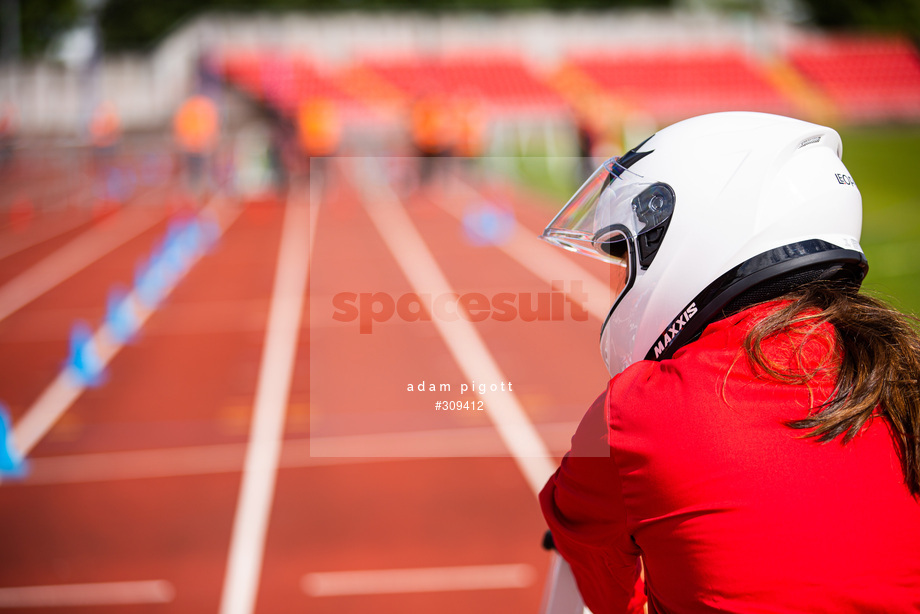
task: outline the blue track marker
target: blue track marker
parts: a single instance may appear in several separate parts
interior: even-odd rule
[[[84,322],[78,321],[74,325],[71,331],[70,342],[70,353],[66,366],[69,372],[82,384],[88,387],[94,387],[103,383],[105,375],[104,366],[96,348],[91,328]]]
[[[120,343],[124,344],[133,340],[138,332],[140,325],[133,300],[123,287],[117,286],[111,289],[108,296],[105,322],[114,339]]]
[[[16,479],[25,477],[28,472],[28,463],[16,449],[13,440],[13,433],[8,410],[6,406],[0,403],[0,475],[4,478],[12,478]]]
[[[468,242],[474,246],[497,245],[505,244],[511,237],[515,227],[515,220],[513,212],[508,208],[489,202],[479,202],[466,207],[462,219],[464,232]]]
[[[153,256],[147,260],[139,262],[135,270],[135,289],[140,300],[148,309],[153,309],[158,306],[168,291],[169,285],[165,270],[158,258]]]
[[[138,264],[135,274],[135,288],[137,295],[144,306],[150,309],[156,308],[167,294],[190,269],[195,259],[212,248],[217,240],[219,229],[215,221],[202,221],[195,217],[172,220],[162,241],[153,251],[148,259]]]

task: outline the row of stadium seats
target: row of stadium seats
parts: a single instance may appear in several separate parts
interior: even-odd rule
[[[306,99],[322,98],[341,104],[350,104],[355,101],[337,86],[333,78],[323,75],[305,58],[284,56],[276,54],[234,53],[223,58],[221,69],[225,78],[256,99],[263,100],[284,113],[293,113],[299,101]]]
[[[691,52],[658,52],[635,56],[597,56],[577,58],[570,61],[573,66],[584,73],[605,92],[625,101],[628,108],[637,107],[657,117],[675,118],[684,115],[695,115],[700,113],[740,109],[765,112],[788,113],[792,111],[792,104],[770,80],[765,68],[737,49],[722,49]]]
[[[915,48],[904,39],[876,39],[838,38],[816,40],[792,50],[790,54],[790,61],[799,71],[823,90],[839,107],[842,115],[852,120],[915,119],[920,115],[920,59]]]
[[[230,52],[223,56],[221,63],[223,76],[247,93],[274,106],[283,112],[291,112],[299,101],[309,98],[323,98],[345,105],[362,104],[372,106],[388,102],[403,103],[419,97],[436,94],[488,100],[490,106],[503,108],[542,107],[560,108],[565,105],[559,94],[529,71],[521,59],[506,57],[417,58],[413,57],[370,60],[336,73],[322,73],[305,58],[279,55],[274,53]]]
[[[439,57],[406,56],[368,59],[344,69],[325,72],[302,56],[228,50],[219,58],[223,75],[242,90],[288,114],[304,99],[323,98],[344,107],[373,109],[383,104],[402,104],[430,95],[479,100],[489,111],[501,113],[564,109],[588,98],[601,98],[623,110],[647,113],[660,120],[673,120],[704,112],[739,109],[792,114],[824,109],[845,121],[920,120],[920,55],[908,41],[897,38],[864,38],[822,37],[793,45],[781,58],[767,63],[739,48],[634,51],[572,56],[544,75],[531,69],[522,58],[504,54],[486,56],[480,52]],[[807,97],[822,99],[820,105],[803,105]]]
[[[493,57],[475,56],[471,57],[448,57],[444,58],[369,60],[366,65],[386,80],[410,95],[417,97],[433,93],[448,92],[458,97],[483,98],[493,105],[503,108],[529,108],[544,107],[557,108],[564,103],[559,94],[534,75],[519,58],[505,56]]]

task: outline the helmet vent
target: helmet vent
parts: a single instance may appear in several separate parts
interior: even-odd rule
[[[804,140],[798,145],[797,149],[816,143],[820,141],[822,137],[821,135],[817,135]]]

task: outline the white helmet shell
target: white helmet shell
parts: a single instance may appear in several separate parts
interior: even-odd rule
[[[844,277],[859,285],[867,269],[859,242],[862,216],[861,195],[842,161],[841,137],[833,129],[795,119],[762,113],[732,112],[706,115],[688,119],[661,130],[624,157],[629,173],[649,184],[668,186],[673,192],[672,212],[651,258],[614,261],[629,268],[626,286],[615,301],[601,334],[601,352],[611,377],[639,359],[664,359],[693,338],[739,296],[780,277],[787,278],[804,269],[821,271],[810,278]],[[572,249],[571,234],[561,233],[570,241],[560,241],[559,215],[544,233],[543,237]],[[611,214],[600,211],[612,201],[601,196],[593,199],[594,219],[608,223]],[[609,192],[624,172],[620,168],[601,189]],[[623,233],[633,255],[638,252],[637,237]],[[611,248],[595,245],[595,254],[611,253]]]

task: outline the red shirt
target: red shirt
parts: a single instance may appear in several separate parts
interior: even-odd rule
[[[593,613],[626,612],[639,573],[638,556],[644,559],[649,612],[835,612],[920,612],[920,503],[908,493],[886,419],[873,417],[863,432],[845,446],[838,440],[822,444],[783,423],[806,416],[812,406],[824,401],[833,393],[834,368],[805,387],[754,375],[740,345],[751,324],[770,308],[756,307],[708,326],[700,338],[663,362],[639,361],[611,380],[607,390],[587,412],[560,467],[542,491],[539,500],[559,551],[570,563],[583,596]],[[829,335],[811,337],[802,353],[805,368],[836,364]],[[770,359],[792,365],[802,336],[783,335],[764,344]]]

